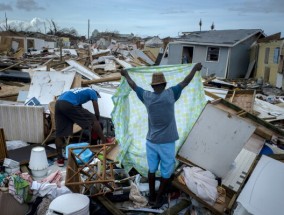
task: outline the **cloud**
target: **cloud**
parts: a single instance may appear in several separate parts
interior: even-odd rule
[[[33,18],[30,23],[30,26],[35,27],[37,27],[41,25],[45,25],[43,24],[46,23],[46,21],[42,19],[38,18]]]
[[[45,8],[43,7],[38,6],[38,4],[34,1],[36,0],[17,0],[16,6],[19,10],[20,9],[28,11],[41,10],[45,10]]]
[[[245,0],[241,6],[234,7],[230,8],[230,10],[235,11],[237,11],[245,13],[249,12],[262,13],[283,13],[284,11],[284,1],[282,0],[264,0],[260,2],[259,0]]]
[[[11,5],[2,3],[0,3],[0,11],[12,11],[12,9]]]
[[[188,13],[189,11],[188,10],[178,9],[169,9],[160,13],[161,14],[169,15],[174,14],[179,14]]]

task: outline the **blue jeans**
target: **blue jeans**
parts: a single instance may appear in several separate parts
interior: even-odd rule
[[[162,178],[169,179],[174,171],[175,165],[175,142],[163,143],[153,143],[148,140],[146,142],[146,151],[149,170],[150,173],[155,173],[158,169],[160,163],[160,170]]]

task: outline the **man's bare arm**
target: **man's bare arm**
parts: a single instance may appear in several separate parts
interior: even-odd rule
[[[131,87],[134,91],[137,86],[136,84],[131,78],[126,70],[121,70],[121,75],[125,77],[130,87]]]
[[[201,70],[202,69],[202,65],[201,63],[197,63],[192,69],[190,73],[187,75],[183,81],[178,84],[180,84],[182,88],[186,87],[191,81],[193,78],[196,72]]]
[[[95,113],[95,115],[98,121],[100,119],[100,115],[98,103],[97,101],[92,101]]]

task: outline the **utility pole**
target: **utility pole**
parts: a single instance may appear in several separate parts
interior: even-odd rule
[[[202,20],[200,19],[199,23],[200,29],[201,32],[202,23]]]
[[[8,29],[7,20],[6,11],[5,13],[5,17],[6,27],[6,32]]]
[[[90,25],[90,20],[88,18],[88,39],[89,41],[89,37]]]
[[[45,33],[46,35],[46,23],[44,21],[44,25]]]

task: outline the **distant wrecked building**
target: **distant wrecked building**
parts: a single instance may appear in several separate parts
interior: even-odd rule
[[[281,38],[281,32],[276,34],[272,35],[262,39],[259,39],[254,45],[252,49],[251,58],[251,62],[255,63],[254,76],[258,79],[263,79],[263,83],[268,83],[278,88],[283,88],[283,74],[284,70],[283,66],[284,46],[284,38]]]

